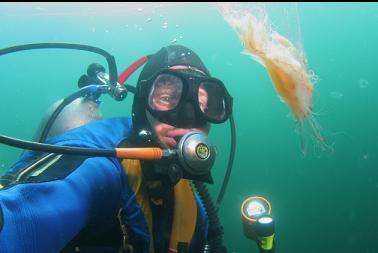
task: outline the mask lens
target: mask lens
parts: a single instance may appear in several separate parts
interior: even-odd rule
[[[181,98],[183,90],[183,83],[181,79],[176,76],[169,74],[160,74],[154,81],[150,92],[148,100],[150,108],[154,110],[161,111],[168,111],[174,109],[178,104]]]
[[[226,109],[225,92],[222,86],[217,83],[213,81],[205,81],[200,84],[198,91],[198,98],[199,106],[202,112],[208,117],[213,120],[221,121],[226,119]]]

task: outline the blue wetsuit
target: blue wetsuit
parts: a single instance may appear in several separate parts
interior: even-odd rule
[[[120,240],[121,236],[117,216],[118,209],[123,208],[128,215],[123,218],[123,222],[128,225],[130,236],[133,242],[137,243],[136,252],[149,253],[148,248],[150,237],[143,213],[138,205],[134,194],[127,182],[127,176],[118,158],[101,157],[55,156],[42,163],[30,167],[30,171],[22,172],[25,167],[32,162],[36,155],[34,152],[25,152],[19,161],[9,169],[3,179],[10,175],[17,175],[18,181],[10,184],[0,191],[0,253],[17,252],[39,253],[48,252],[59,252],[69,244],[76,237],[85,245],[79,252],[85,252],[85,246],[91,252],[118,252],[118,248],[114,247]],[[51,144],[96,148],[115,148],[124,139],[130,135],[132,127],[131,118],[115,118],[94,122],[72,130],[48,140]],[[167,215],[159,216],[161,212],[156,212],[153,217],[159,227],[154,226],[155,253],[166,252],[167,244],[161,244],[162,240],[169,238],[171,219]],[[207,223],[204,210],[197,198],[197,224],[189,252],[199,252],[205,239],[207,227]],[[69,246],[64,252],[70,252]]]

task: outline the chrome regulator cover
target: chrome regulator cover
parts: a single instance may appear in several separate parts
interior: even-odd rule
[[[216,151],[215,146],[210,143],[207,136],[202,133],[197,131],[193,131],[186,134],[181,138],[178,144],[177,148],[178,158],[180,162],[184,169],[189,173],[193,175],[204,175],[209,173],[215,161]]]

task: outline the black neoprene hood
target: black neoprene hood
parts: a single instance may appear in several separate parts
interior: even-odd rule
[[[160,49],[158,52],[151,56],[146,64],[142,70],[140,75],[138,81],[136,89],[137,91],[134,97],[132,108],[133,128],[136,135],[142,130],[153,133],[151,127],[147,119],[146,112],[146,106],[147,102],[145,98],[141,97],[140,90],[141,92],[141,81],[146,80],[161,70],[166,69],[173,66],[180,65],[193,67],[203,72],[208,76],[210,76],[209,72],[204,64],[197,54],[190,49],[186,47],[179,45],[170,45]]]

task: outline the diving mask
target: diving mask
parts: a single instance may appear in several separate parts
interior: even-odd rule
[[[231,97],[227,91],[223,83],[218,79],[201,75],[191,71],[190,73],[171,69],[165,69],[155,74],[147,80],[140,80],[146,84],[142,86],[141,95],[146,98],[146,107],[149,112],[160,121],[178,127],[203,127],[207,122],[216,123],[222,123],[227,120],[231,112]]]

